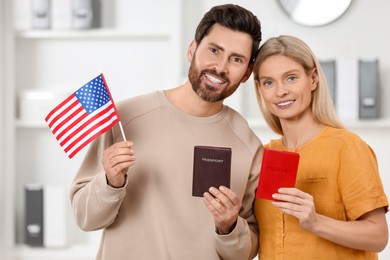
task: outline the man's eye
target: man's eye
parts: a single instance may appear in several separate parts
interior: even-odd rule
[[[209,48],[209,51],[214,54],[215,54],[219,51],[215,48]]]
[[[243,63],[243,60],[241,58],[237,57],[233,57],[232,60],[233,62],[238,63]]]

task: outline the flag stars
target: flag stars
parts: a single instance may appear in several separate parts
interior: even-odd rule
[[[99,77],[81,87],[80,89],[75,92],[75,95],[88,113],[91,113],[103,106],[108,102],[110,101],[110,98],[107,90],[100,76]]]

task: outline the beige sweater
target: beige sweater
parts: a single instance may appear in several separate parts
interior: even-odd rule
[[[134,149],[137,157],[136,164],[130,168],[125,187],[116,189],[108,186],[101,164],[102,151],[115,142],[123,140],[121,134],[117,126],[93,142],[74,180],[71,190],[71,199],[76,222],[80,228],[86,231],[104,229],[96,259],[115,260],[133,259],[138,260],[192,260],[232,259],[237,260],[251,259],[257,254],[258,244],[258,230],[253,210],[253,206],[261,161],[262,143],[250,129],[246,121],[236,112],[225,105],[220,113],[210,117],[196,117],[188,115],[177,109],[168,101],[162,91],[158,91],[118,103],[118,109],[127,140],[134,142]],[[218,235],[215,231],[213,219],[201,197],[192,197],[193,148],[196,145],[204,145],[232,147],[231,189],[242,199],[242,209],[235,229],[229,235]]]

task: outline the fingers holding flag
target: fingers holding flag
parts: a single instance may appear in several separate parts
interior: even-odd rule
[[[106,149],[103,154],[102,163],[103,167],[105,171],[107,180],[109,185],[116,188],[123,187],[125,183],[129,167],[135,164],[136,157],[133,148],[133,143],[129,141],[123,141],[114,144]]]

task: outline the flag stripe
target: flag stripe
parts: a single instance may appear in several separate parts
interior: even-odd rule
[[[79,132],[76,130],[86,131],[89,129],[87,128],[83,128],[79,126],[84,125],[85,120],[88,120],[89,116],[87,113],[83,113],[81,116],[83,119],[78,123],[71,128],[66,132],[65,131],[59,139],[58,137],[58,140],[61,146],[64,148],[67,142],[68,144],[71,139],[73,140],[75,135],[77,135]]]
[[[64,123],[62,127],[58,129],[58,130],[55,134],[56,139],[61,142],[62,139],[66,138],[67,135],[68,137],[70,130],[71,132],[74,127],[74,126],[78,124],[89,115],[82,109],[67,122]]]
[[[99,136],[114,126],[120,119],[114,102],[112,98],[105,80],[103,74],[101,74],[77,90],[53,109],[45,118],[48,125],[53,134],[66,154],[71,158],[84,147]]]
[[[95,121],[94,123],[96,124],[92,125],[88,125],[88,129],[86,131],[80,132],[75,135],[63,145],[63,148],[66,153],[68,151],[79,142],[85,138],[89,133],[95,129],[99,128],[100,126],[105,124],[107,122],[117,119],[116,115],[111,116],[113,117],[99,118],[100,121]]]
[[[46,120],[49,125],[50,123],[49,117],[50,119],[53,115],[55,113],[60,109],[65,106],[66,103],[70,103],[68,102],[73,99],[74,98],[75,98],[74,94],[73,94],[68,97],[68,98],[63,101],[58,105],[46,116],[45,120],[45,122]]]
[[[110,116],[116,116],[114,115],[116,114],[112,115],[114,111],[112,107],[111,106],[109,107],[101,109],[104,111],[97,111],[97,114],[95,113],[89,115],[79,124],[74,127],[76,128],[69,131],[70,134],[65,138],[60,141],[60,145],[65,149],[70,143],[77,141],[77,138],[82,135],[86,132],[90,131],[91,127],[93,129],[94,125],[98,125],[103,123],[100,122],[103,121],[108,120]],[[67,143],[68,145],[65,144]]]
[[[74,98],[70,100],[70,102],[64,104],[64,106],[60,108],[49,118],[50,122],[48,123],[50,128],[53,130],[51,131],[53,131],[58,123],[59,119],[60,121],[64,118],[68,118],[66,116],[74,110],[81,106],[82,107],[76,97],[74,97]]]
[[[81,110],[79,114],[75,116],[74,120],[70,120],[70,123],[68,127],[61,130],[62,134],[61,132],[57,137],[57,139],[60,143],[71,134],[75,131],[81,130],[80,126],[83,125],[91,118],[102,110],[107,110],[107,107],[109,107],[111,103],[111,101],[105,105],[91,114],[88,114],[85,110]]]
[[[108,93],[110,100],[112,100],[114,109],[115,109],[115,112],[118,116],[119,119],[119,114],[115,104],[113,101],[113,99],[110,91],[108,87],[106,89]],[[106,82],[105,78],[103,74],[100,75],[105,86],[108,86]]]
[[[67,113],[63,111],[68,111],[73,107],[79,105],[77,104],[81,105],[78,101],[76,97],[72,94],[71,97],[72,97],[68,102],[62,103],[64,104],[60,107],[56,107],[55,109],[56,111],[48,118],[47,122],[50,128],[52,128],[53,125],[58,118],[65,113]]]
[[[63,127],[68,124],[76,120],[80,115],[85,113],[84,110],[84,108],[80,105],[76,105],[64,115],[56,120],[52,127],[53,130],[52,131],[54,135],[58,140],[57,136],[63,131]]]
[[[114,116],[110,121],[105,124],[101,125],[92,132],[82,140],[75,146],[67,152],[68,156],[71,158],[79,151],[100,135],[108,130],[112,128],[112,126],[119,122],[119,118],[116,117],[118,116]]]

